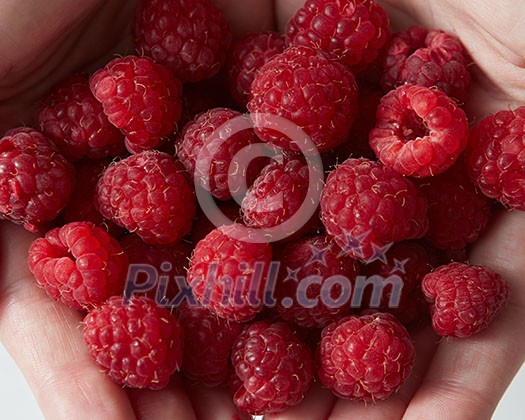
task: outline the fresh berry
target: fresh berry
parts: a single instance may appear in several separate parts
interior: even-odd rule
[[[431,306],[432,324],[435,331],[442,336],[463,337],[468,337],[485,329],[499,314],[507,303],[510,288],[500,275],[485,267],[454,262],[450,264],[438,267],[435,271],[426,275],[423,280],[422,287],[427,300]]]
[[[370,402],[385,399],[397,391],[409,375],[412,369],[415,357],[415,348],[406,330],[393,315],[389,314],[378,313],[359,317],[349,316],[327,326],[323,331],[317,354],[319,366],[318,375],[322,384],[330,389],[337,397]]]
[[[483,231],[489,219],[491,206],[491,201],[477,190],[467,175],[462,161],[457,163],[441,175],[419,181],[419,188],[426,197],[429,207],[428,213],[429,221],[429,230],[426,236],[427,240],[435,247],[439,249],[461,249],[471,243],[475,242]]]
[[[252,83],[259,69],[270,59],[274,56],[284,51],[285,43],[283,36],[275,32],[265,32],[256,34],[248,34],[242,37],[233,45],[228,64],[228,77],[230,92],[239,105],[244,106],[248,103]]]
[[[309,192],[309,167],[304,161],[298,158],[283,156],[282,162],[273,161],[265,167],[247,192],[241,203],[241,208],[245,224],[250,227],[266,229],[276,227],[284,234],[288,237],[309,227],[309,218],[305,211],[309,210],[314,215],[316,209],[312,208],[310,201],[305,201]],[[299,211],[304,202],[308,207]],[[317,191],[321,190],[322,185],[317,185]],[[289,221],[288,225],[282,224]]]
[[[370,133],[370,146],[384,165],[395,169],[399,174],[420,177],[433,176],[443,172],[454,163],[467,146],[468,138],[468,121],[464,111],[451,99],[441,91],[420,86],[410,85],[404,85],[386,94],[382,99],[377,110],[375,127]]]
[[[276,308],[282,318],[298,326],[320,328],[350,313],[350,296],[359,268],[358,263],[349,257],[342,254],[341,249],[329,238],[323,235],[319,235],[298,240],[286,246],[280,256],[281,264],[274,295],[277,302]],[[344,278],[350,287],[345,290],[344,283],[332,281]]]
[[[54,219],[67,204],[73,191],[75,183],[75,169],[63,156],[58,153],[53,145],[44,135],[30,128],[23,127],[8,131],[0,141],[0,218],[23,225],[26,230],[36,232],[44,225]]]
[[[167,68],[147,57],[125,56],[111,61],[103,68],[94,73],[90,80],[90,88],[97,100],[101,102],[110,122],[124,133],[126,137],[125,142],[127,148],[131,153],[135,153],[156,147],[162,138],[166,137],[175,130],[177,121],[181,118],[182,88],[180,81],[173,76]]]
[[[265,289],[266,279],[272,257],[272,251],[270,245],[262,241],[262,237],[250,237],[240,225],[221,226],[215,229],[196,245],[191,258],[188,274],[188,281],[195,296],[203,306],[208,308],[220,317],[234,321],[247,321],[254,318],[263,308],[263,293]]]
[[[170,245],[177,243],[191,230],[192,222],[196,212],[195,196],[187,174],[181,164],[174,157],[162,152],[151,150],[136,154],[110,165],[105,171],[99,180],[97,188],[96,204],[102,216],[136,234],[149,244]]]
[[[193,244],[197,244],[201,240],[217,227],[221,225],[215,227],[214,223],[209,220],[207,214],[200,208],[196,221],[191,232],[191,240]],[[217,206],[221,213],[225,215],[231,222],[242,223],[240,206],[235,200],[231,200],[217,203]]]
[[[137,51],[151,57],[156,61],[170,68],[175,75],[184,82],[195,82],[212,77],[218,72],[225,61],[232,37],[229,26],[221,11],[208,0],[142,0],[139,4],[134,22],[133,29]]]
[[[405,84],[413,84],[428,87],[436,87],[451,97],[459,101],[465,100],[471,80],[468,68],[470,60],[460,41],[452,36],[440,30],[428,30],[420,26],[414,25],[403,31],[393,35],[388,45],[384,62],[384,70],[381,82],[385,90],[390,90]]]
[[[301,402],[311,383],[313,378],[311,354],[307,346],[301,342],[284,322],[271,323],[266,321],[260,321],[247,326],[234,343],[232,361],[237,375],[242,384],[234,394],[234,403],[240,410],[255,415],[259,415],[280,412]]]
[[[167,309],[156,306],[152,300],[144,297],[134,297],[126,301],[123,297],[115,296],[109,299],[102,305],[91,312],[84,318],[83,337],[91,355],[97,363],[115,383],[134,388],[146,388],[154,390],[162,389],[168,385],[171,375],[180,368],[183,356],[183,331],[178,321]]]
[[[367,65],[375,60],[390,37],[389,21],[387,13],[379,4],[372,0],[307,0],[302,8],[298,10],[288,23],[286,29],[287,46],[307,46],[324,50],[332,54],[354,72],[360,72],[367,68]]]
[[[43,100],[37,113],[36,119],[41,130],[57,147],[66,157],[72,160],[77,160],[85,157],[97,159],[109,156],[119,156],[125,152],[124,137],[120,131],[110,123],[100,103],[93,95],[90,89],[88,76],[75,75],[55,87]]]
[[[230,358],[234,341],[243,329],[243,324],[222,319],[204,307],[186,305],[181,308],[180,321],[184,329],[185,344],[182,370],[185,376],[195,382],[211,387],[224,384],[229,379],[230,369]]]
[[[163,306],[169,306],[180,290],[177,278],[185,279],[190,256],[193,248],[188,242],[181,242],[169,246],[151,245],[146,243],[138,236],[134,234],[130,234],[119,240],[124,251],[128,256],[130,264],[134,264],[138,267],[143,266],[148,266],[154,269],[157,275],[153,278],[154,282],[147,274],[138,272],[134,282],[140,291],[142,285],[144,285],[146,295],[155,300],[158,305]],[[165,276],[167,281],[161,280],[160,276]],[[127,281],[131,281],[130,276]]]
[[[259,141],[251,129],[243,129],[232,135],[232,130],[240,130],[243,126],[242,113],[226,108],[214,108],[196,116],[193,120],[187,123],[181,132],[177,144],[177,156],[195,183],[208,191],[219,200],[229,200],[235,192],[235,182],[230,189],[230,183],[234,178],[247,179],[250,166],[243,164],[242,159],[236,158],[236,154],[244,148]],[[234,170],[229,168],[233,162]]]
[[[29,268],[34,275],[38,283],[50,297],[63,303],[69,307],[80,309],[89,308],[97,305],[114,295],[122,293],[128,268],[128,258],[117,241],[103,229],[87,222],[73,222],[47,232],[44,238],[38,238],[32,244],[29,250]]]
[[[382,257],[391,243],[424,236],[428,228],[427,203],[421,192],[417,190],[413,182],[380,163],[361,158],[347,160],[330,173],[321,197],[321,218],[327,232],[348,255],[354,258],[370,262]]]
[[[470,176],[476,185],[486,196],[496,199],[506,206],[521,211],[525,210],[525,143],[523,139],[525,132],[525,107],[520,107],[513,110],[504,110],[483,118],[476,127],[472,129],[466,156],[467,167]]]
[[[286,135],[268,127],[273,121],[274,116],[280,116],[292,122],[302,129],[311,139],[319,151],[323,152],[338,146],[347,138],[357,110],[357,85],[351,72],[342,65],[332,60],[326,54],[308,47],[295,47],[288,49],[269,60],[258,72],[252,84],[251,95],[247,108],[252,113],[256,128],[256,134],[264,141],[272,143],[285,149],[296,151],[300,150],[296,142],[303,141],[299,138],[294,142]]]

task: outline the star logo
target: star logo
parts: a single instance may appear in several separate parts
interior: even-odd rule
[[[406,274],[406,270],[405,266],[409,260],[408,258],[404,260],[401,261],[396,258],[394,258],[394,266],[391,271],[390,274],[392,274],[398,272],[404,274]]]
[[[286,267],[287,271],[287,275],[284,281],[291,281],[298,282],[299,280],[298,276],[299,272],[301,269],[301,267],[298,268],[294,270],[289,267]]]
[[[363,255],[362,246],[364,239],[368,236],[369,232],[366,232],[358,236],[354,236],[348,232],[344,232],[344,239],[345,245],[341,249],[341,251],[337,257],[348,256],[361,258]]]
[[[317,248],[315,245],[311,244],[310,246],[310,250],[312,254],[305,266],[308,266],[312,264],[319,263],[325,266],[329,266],[328,265],[326,261],[326,254],[330,248],[331,244],[323,248]]]
[[[370,263],[378,260],[387,265],[388,261],[386,254],[391,247],[392,247],[393,243],[387,244],[383,246],[379,246],[374,243],[371,244],[372,248],[372,256],[368,259],[367,263]]]

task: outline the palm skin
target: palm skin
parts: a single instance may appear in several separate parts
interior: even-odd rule
[[[25,261],[29,244],[35,237],[18,227],[4,221],[0,226],[2,261],[0,291],[0,338],[23,371],[46,417],[54,419],[215,419],[233,418],[235,411],[227,392],[187,386],[176,380],[161,392],[125,391],[105,377],[94,364],[85,349],[78,326],[81,314],[52,301],[36,286]],[[274,419],[365,419],[428,418],[488,419],[512,378],[524,361],[525,343],[519,337],[525,325],[525,262],[522,257],[525,247],[525,214],[517,212],[504,212],[498,216],[472,251],[471,262],[489,266],[502,274],[511,286],[511,303],[489,329],[467,340],[440,340],[428,329],[418,332],[416,339],[418,357],[414,371],[406,385],[391,398],[372,406],[336,399],[327,391],[315,385],[300,405],[284,413],[267,417]],[[73,71],[96,69],[116,53],[132,52],[128,26],[137,1],[116,0],[75,2],[60,0],[46,2],[45,9],[35,0],[8,0],[0,3],[0,121],[2,130],[30,122],[35,102],[53,85]],[[525,45],[520,36],[519,23],[525,16],[522,2],[507,0],[499,3],[496,15],[493,2],[474,0],[469,2],[400,0],[383,1],[394,16],[453,32],[461,38],[477,64],[472,92],[467,108],[473,119],[497,110],[525,104],[524,67]],[[228,16],[236,34],[275,28],[282,31],[287,20],[304,0],[273,1],[269,0],[216,0]],[[403,27],[405,21],[394,21],[394,27]]]

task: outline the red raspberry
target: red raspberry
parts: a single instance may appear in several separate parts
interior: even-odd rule
[[[147,57],[126,56],[112,60],[102,69],[93,74],[90,80],[90,88],[97,100],[101,102],[104,110],[112,124],[121,130],[126,136],[125,144],[130,153],[135,153],[156,147],[159,143],[160,139],[167,136],[175,130],[177,121],[181,118],[182,88],[180,81],[171,75],[168,69]]]
[[[525,131],[525,107],[520,107],[513,110],[504,110],[483,118],[476,127],[472,129],[466,156],[467,167],[470,176],[474,182],[486,196],[496,199],[506,206],[521,211],[525,210],[525,145],[523,138]]]
[[[321,197],[321,219],[327,232],[348,255],[354,258],[369,262],[381,258],[392,242],[422,237],[428,229],[427,208],[426,200],[411,181],[379,163],[360,158],[347,160],[330,173]]]
[[[217,227],[209,220],[205,212],[200,209],[200,210],[191,232],[191,240],[193,244],[197,244],[201,240]],[[222,213],[232,221],[238,223],[242,223],[239,204],[235,201],[231,200],[229,201],[221,202],[217,203],[217,206]]]
[[[288,136],[269,128],[260,128],[272,123],[271,117],[263,114],[277,115],[287,119],[304,130],[321,153],[339,145],[347,138],[357,110],[357,85],[351,72],[322,52],[306,47],[296,47],[288,49],[269,60],[258,72],[252,84],[251,97],[247,107],[253,115],[257,135],[264,141],[272,143],[283,148],[298,151],[299,147]]]
[[[359,317],[349,316],[327,326],[323,331],[317,354],[319,365],[318,375],[321,382],[324,386],[330,388],[335,395],[341,398],[346,398],[370,402],[385,399],[398,390],[408,377],[412,369],[415,357],[415,349],[407,331],[392,314],[377,313],[372,315],[366,315]]]
[[[216,198],[222,200],[229,200],[235,192],[229,188],[229,174],[241,177],[245,180],[249,168],[240,161],[235,159],[236,173],[230,172],[230,165],[234,160],[235,155],[242,149],[259,141],[252,130],[243,130],[232,135],[232,130],[240,126],[240,122],[230,121],[243,116],[240,112],[225,108],[214,108],[197,116],[185,125],[179,136],[177,143],[177,156],[186,169],[192,179],[196,184],[209,191]]]
[[[230,357],[234,341],[243,329],[243,324],[222,319],[205,308],[186,305],[181,308],[180,321],[184,328],[185,338],[184,356],[182,370],[185,376],[194,381],[209,387],[222,385],[227,381],[230,375]]]
[[[432,324],[435,331],[442,336],[463,337],[468,337],[483,330],[496,318],[508,302],[509,287],[500,275],[485,267],[468,265],[463,263],[454,262],[450,264],[438,267],[435,271],[426,275],[423,280],[422,287],[427,300],[431,305]]]
[[[419,188],[427,199],[428,204],[429,230],[426,237],[433,246],[440,249],[462,249],[468,244],[475,242],[483,231],[489,219],[491,204],[490,200],[478,192],[467,175],[462,162],[458,162],[444,173],[435,177],[423,180],[419,184]]]
[[[53,88],[43,100],[37,113],[36,119],[41,130],[49,139],[53,141],[60,151],[69,159],[76,160],[86,157],[97,159],[109,156],[117,156],[125,153],[124,138],[120,131],[110,123],[101,105],[93,95],[89,87],[89,80],[87,76],[81,75],[75,75]]]
[[[298,240],[287,245],[280,256],[281,266],[275,290],[276,308],[282,318],[299,326],[309,328],[320,328],[350,313],[350,296],[346,296],[347,300],[344,300],[345,294],[351,290],[344,290],[339,282],[327,289],[326,288],[335,277],[344,277],[352,289],[359,270],[359,264],[349,257],[342,255],[341,249],[329,238],[323,235],[319,235]],[[299,294],[299,290],[306,284],[311,284],[308,288]]]
[[[384,65],[384,70],[381,82],[385,90],[390,90],[405,84],[413,84],[428,87],[436,87],[458,101],[463,101],[466,97],[471,80],[468,68],[470,60],[461,42],[452,36],[440,30],[429,31],[421,26],[414,25],[403,31],[393,35],[388,45]]]
[[[259,321],[247,326],[234,343],[232,361],[237,375],[242,384],[234,395],[234,404],[243,411],[255,415],[261,415],[280,412],[301,402],[310,386],[313,376],[311,355],[307,346],[301,342],[284,322],[271,323],[266,321]]]
[[[194,193],[187,175],[182,166],[174,157],[162,152],[151,150],[139,153],[117,162],[109,166],[99,180],[97,187],[96,204],[102,216],[111,220],[118,225],[138,234],[148,244],[171,245],[181,240],[191,229],[193,218],[196,212],[196,206]]]
[[[230,92],[239,105],[244,107],[248,102],[252,83],[257,73],[262,66],[274,56],[284,51],[285,45],[284,37],[276,32],[266,32],[255,34],[248,34],[237,40],[232,49],[228,63],[228,77]]]
[[[247,321],[254,318],[263,308],[263,293],[265,286],[267,274],[272,257],[271,247],[266,243],[261,243],[261,238],[252,238],[242,232],[238,225],[221,226],[215,229],[196,245],[190,263],[188,274],[188,282],[200,303],[222,318],[234,321]]]
[[[154,390],[162,389],[167,386],[171,375],[180,368],[183,356],[183,330],[176,318],[167,309],[156,306],[152,300],[144,297],[134,297],[127,301],[121,297],[115,296],[108,300],[102,305],[91,312],[84,318],[83,337],[90,353],[97,363],[109,376],[115,382],[131,388],[148,388]]]
[[[73,166],[60,154],[46,137],[32,129],[23,127],[17,129],[9,130],[0,141],[0,165],[2,169],[0,175],[0,218],[23,225],[26,230],[36,232],[45,224],[53,220],[69,201],[75,184],[75,171]]]
[[[289,21],[286,28],[287,46],[307,46],[324,50],[334,55],[354,72],[361,72],[378,57],[379,53],[390,37],[389,19],[385,10],[376,2],[369,0],[307,0],[304,4]]]
[[[150,56],[158,62],[170,68],[178,78],[185,82],[196,82],[200,80],[210,78],[218,72],[225,61],[227,53],[232,37],[229,26],[221,11],[208,0],[142,0],[138,7],[133,27],[136,47],[139,52]]]
[[[385,165],[394,169],[402,175],[422,177],[432,176],[443,172],[451,166],[467,146],[468,138],[468,120],[463,110],[451,99],[445,94],[437,90],[415,85],[404,85],[388,93],[382,98],[377,111],[375,128],[370,132],[370,145],[378,157]]]
[[[29,250],[29,267],[38,282],[52,299],[57,300],[69,307],[80,309],[93,307],[102,302],[111,296],[122,293],[129,264],[128,258],[117,241],[103,229],[87,222],[73,222],[47,232],[44,238],[38,238],[32,244]]]

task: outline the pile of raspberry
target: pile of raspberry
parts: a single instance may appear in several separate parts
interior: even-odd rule
[[[33,124],[6,132],[0,143],[0,217],[42,234],[29,248],[28,264],[38,286],[53,299],[83,313],[82,335],[94,362],[116,382],[126,387],[156,389],[166,387],[175,374],[208,387],[229,386],[234,404],[244,413],[259,415],[281,412],[300,403],[315,380],[339,397],[373,403],[395,394],[410,375],[416,356],[412,333],[430,323],[437,333],[452,340],[480,333],[504,310],[510,292],[506,281],[490,268],[468,264],[469,249],[484,232],[497,202],[511,210],[525,210],[525,107],[486,116],[471,129],[463,105],[469,94],[471,59],[459,40],[446,32],[414,26],[392,35],[387,12],[372,0],[307,0],[289,21],[284,34],[265,32],[233,38],[227,18],[210,0],[141,0],[131,27],[136,50],[113,59],[92,74],[72,74],[41,99]],[[265,157],[248,166],[239,154],[266,149]],[[294,226],[273,240],[272,233],[289,220],[303,220],[301,226]],[[313,155],[326,166],[315,174],[311,166]],[[210,214],[210,205],[225,216],[218,223]],[[287,130],[274,121],[290,123],[295,130]],[[313,203],[303,216],[303,202]]]

